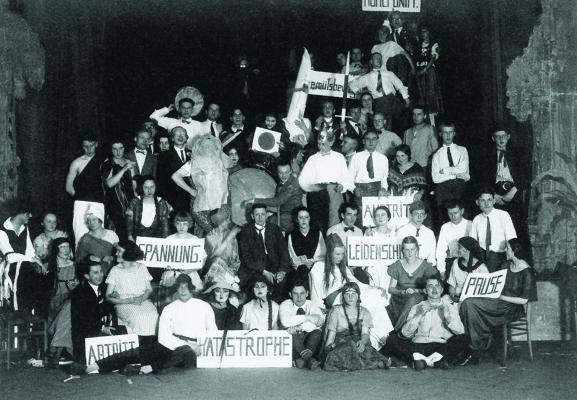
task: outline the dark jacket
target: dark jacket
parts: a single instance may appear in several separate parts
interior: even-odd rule
[[[171,177],[172,177],[173,173],[180,169],[184,164],[176,151],[172,145],[169,150],[158,155],[157,172],[158,191],[159,195],[166,199],[175,211],[190,211],[190,194],[175,184]]]
[[[254,203],[261,203],[273,207],[279,207],[278,213],[280,214],[280,226],[285,232],[289,232],[293,230],[292,212],[295,208],[302,205],[302,200],[303,192],[298,183],[297,179],[292,174],[285,184],[278,183],[274,197],[265,199],[255,199]]]

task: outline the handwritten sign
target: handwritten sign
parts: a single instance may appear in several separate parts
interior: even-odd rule
[[[379,197],[362,197],[362,223],[364,227],[375,226],[375,224],[373,219],[374,211],[378,206],[386,206],[391,213],[391,218],[388,225],[396,229],[407,224],[409,221],[409,206],[414,201],[412,196],[397,196]]]
[[[201,348],[201,353],[197,359],[197,368],[260,368],[269,367],[288,368],[292,367],[292,337],[287,331],[228,331],[223,346],[223,331],[208,332],[199,336],[197,342]]]
[[[348,265],[352,267],[375,266],[387,266],[401,258],[401,247],[396,237],[372,236],[349,236],[347,239],[347,249]]]
[[[337,97],[342,99],[344,88],[344,80],[345,74],[327,72],[315,71],[311,70],[308,75],[309,82],[308,85],[308,93],[311,95]],[[348,96],[350,98],[354,98],[354,94],[349,91]]]
[[[421,0],[362,0],[362,10],[365,11],[381,12],[388,11],[411,12],[420,12],[421,8]]]
[[[460,298],[460,302],[470,297],[487,298],[497,298],[500,296],[506,281],[507,269],[501,270],[491,273],[470,273],[466,278]]]
[[[88,338],[85,339],[85,354],[87,365],[92,364],[99,360],[121,352],[133,349],[139,347],[138,335],[134,334],[126,334],[128,335],[107,336]]]
[[[173,268],[190,269],[201,269],[203,265],[206,255],[204,247],[204,239],[199,238],[183,239],[168,239],[145,237],[137,237],[136,243],[144,253],[144,258],[143,262],[147,267],[162,268],[169,266]]]

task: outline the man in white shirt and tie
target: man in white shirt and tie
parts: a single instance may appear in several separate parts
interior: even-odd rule
[[[174,127],[181,126],[186,130],[189,140],[190,140],[196,136],[206,133],[201,122],[191,119],[201,110],[195,111],[195,104],[193,100],[189,98],[182,98],[178,103],[178,111],[179,118],[165,117],[174,109],[174,105],[170,104],[169,106],[154,111],[149,117],[157,122],[159,126],[165,129],[170,133]]]
[[[400,244],[405,237],[412,236],[416,238],[419,244],[419,258],[426,260],[434,266],[436,265],[436,239],[432,230],[423,224],[427,216],[427,212],[425,204],[420,201],[416,201],[411,204],[409,209],[410,213],[410,222],[398,229],[397,236]]]
[[[223,126],[218,121],[221,115],[220,106],[215,103],[210,103],[208,106],[206,111],[207,119],[201,123],[203,127],[203,133],[208,133],[220,139],[220,135],[223,130]]]
[[[444,122],[439,127],[439,135],[443,144],[433,155],[431,172],[433,181],[435,185],[435,196],[437,210],[435,217],[437,230],[447,219],[447,215],[445,211],[445,202],[451,199],[458,199],[462,198],[466,184],[470,180],[469,169],[469,156],[466,148],[455,144],[454,139],[456,132],[454,123],[450,122]]]
[[[293,359],[297,368],[304,368],[315,369],[319,367],[321,363],[313,356],[317,355],[322,338],[322,329],[325,319],[323,312],[308,299],[309,294],[307,282],[298,280],[290,285],[289,294],[290,298],[282,302],[279,309],[279,316],[281,324],[292,335],[293,351]]]
[[[495,193],[491,187],[484,187],[478,193],[476,203],[482,212],[473,219],[471,236],[477,240],[486,253],[486,258],[485,263],[490,273],[499,269],[502,262],[506,260],[506,253],[507,243],[510,239],[517,238],[517,234],[511,218],[508,212],[494,208],[495,200]]]
[[[388,186],[387,180],[389,169],[388,162],[388,158],[375,150],[379,139],[375,131],[368,131],[365,135],[363,141],[365,149],[353,156],[349,165],[349,171],[353,179],[355,185],[354,194],[356,199],[357,205],[362,206],[362,198],[370,196],[382,196],[386,195]],[[357,226],[362,226],[362,218],[358,217]]]
[[[464,208],[460,199],[452,199],[445,202],[445,208],[450,221],[442,225],[437,242],[436,253],[437,268],[441,273],[445,279],[449,277],[451,267],[454,261],[458,256],[458,245],[457,241],[461,238],[467,236],[471,236],[472,224],[470,220],[463,218]]]

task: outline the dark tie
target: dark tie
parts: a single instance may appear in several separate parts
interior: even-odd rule
[[[450,147],[447,147],[447,156],[449,164],[449,167],[454,167],[454,164],[450,149]]]
[[[346,232],[350,231],[354,232],[354,227],[345,227],[344,230],[344,232]]]
[[[151,154],[154,154],[154,145],[152,142],[149,146],[149,149],[148,149]]]
[[[419,234],[420,228],[417,228],[416,231],[416,237],[419,237]]]
[[[180,157],[182,162],[185,163],[186,161],[186,159],[185,154],[183,149],[180,149]]]
[[[211,129],[210,127],[211,133],[213,136],[217,136],[216,130],[215,130],[214,126],[214,122],[211,123]]]
[[[499,150],[499,154],[498,161],[500,163],[502,163],[503,167],[507,168],[507,161],[505,155],[505,150]]]
[[[305,310],[301,307],[300,306],[297,310],[296,315],[306,315],[306,314]]]
[[[367,160],[366,166],[369,178],[372,179],[374,178],[374,166],[373,162],[372,153],[368,153],[370,154]]]
[[[382,82],[382,77],[381,72],[379,69],[378,74],[377,86],[376,88],[377,92],[382,93],[384,94]]]
[[[191,122],[191,120],[187,120],[183,119],[180,121],[186,124],[190,124]]]
[[[490,247],[492,239],[491,236],[491,229],[489,217],[487,215],[486,220],[487,224],[486,228],[486,232],[485,243],[486,249],[485,247],[487,257],[490,251]]]
[[[146,155],[147,151],[146,153],[146,150],[137,149],[136,152],[137,153],[138,153]]]
[[[265,249],[265,253],[266,251],[265,240],[263,232],[264,228],[258,229],[260,228],[256,228],[257,232],[262,244]]]

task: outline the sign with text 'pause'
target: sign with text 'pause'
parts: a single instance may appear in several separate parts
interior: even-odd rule
[[[467,277],[461,293],[460,302],[470,297],[487,298],[497,298],[500,296],[505,284],[507,272],[507,269],[503,269],[492,273],[470,273]]]

